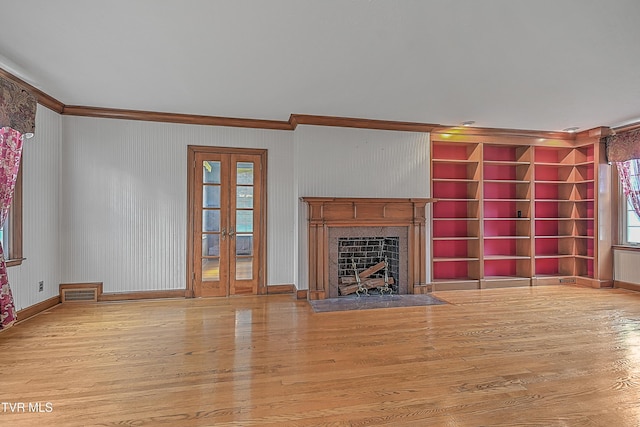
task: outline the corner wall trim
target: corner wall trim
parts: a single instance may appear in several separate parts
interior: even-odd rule
[[[34,316],[55,306],[60,304],[60,296],[55,296],[26,308],[18,311],[17,314],[17,323],[20,323]]]

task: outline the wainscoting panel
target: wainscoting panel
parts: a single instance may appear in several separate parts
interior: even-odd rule
[[[295,135],[298,157],[299,196],[328,197],[429,197],[429,134],[406,132],[308,126],[299,126],[296,130]]]
[[[293,189],[293,133],[284,131],[231,128],[64,116],[65,145],[61,178],[63,191],[62,200],[64,213],[62,221],[63,282],[103,281],[105,293],[184,289],[186,285],[187,171],[187,145],[198,145],[268,149],[268,261],[267,284],[293,283],[295,193]]]
[[[26,258],[21,265],[8,268],[8,275],[17,310],[22,310],[58,296],[59,292],[58,288],[61,278],[61,261],[59,224],[60,220],[60,160],[62,140],[62,119],[60,115],[38,104],[37,110],[35,136],[24,143],[22,163],[23,179],[23,256]],[[39,282],[43,283],[43,290],[39,291]]]

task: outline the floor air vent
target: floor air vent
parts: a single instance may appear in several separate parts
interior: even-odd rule
[[[60,297],[62,303],[69,302],[98,302],[99,293],[101,293],[101,284],[64,284],[60,286]]]

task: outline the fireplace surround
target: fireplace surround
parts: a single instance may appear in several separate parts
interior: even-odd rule
[[[308,298],[312,300],[323,299],[337,296],[337,238],[351,235],[364,235],[378,237],[385,237],[401,235],[406,236],[406,266],[398,284],[401,293],[423,293],[427,292],[426,279],[426,205],[436,200],[429,198],[346,198],[304,197],[300,199],[308,204],[308,257],[309,285]]]

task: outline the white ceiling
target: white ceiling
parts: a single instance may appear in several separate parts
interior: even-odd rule
[[[584,129],[600,126],[614,126],[640,120],[640,0],[187,0],[0,0],[0,68],[12,72],[65,104],[243,118],[287,120],[291,113],[338,116],[454,125],[466,120],[476,120],[476,126],[557,131],[574,125]]]

